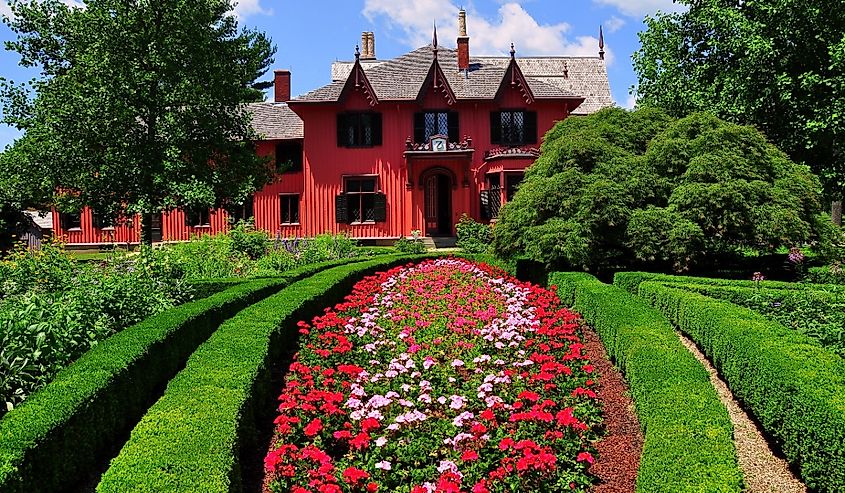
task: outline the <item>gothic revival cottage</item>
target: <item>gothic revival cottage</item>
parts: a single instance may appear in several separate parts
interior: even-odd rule
[[[363,33],[362,48],[353,61],[332,63],[332,83],[291,99],[289,71],[275,71],[275,101],[252,104],[253,124],[263,140],[256,143],[257,152],[275,160],[279,176],[234,213],[210,210],[164,212],[154,225],[155,240],[171,241],[188,239],[192,234],[224,230],[233,217],[254,217],[256,227],[284,237],[312,236],[325,232],[343,232],[354,238],[392,241],[417,229],[427,236],[454,236],[454,225],[463,213],[479,221],[495,220],[500,206],[514,196],[526,169],[536,159],[542,136],[558,121],[573,115],[586,115],[612,104],[601,36],[597,57],[517,57],[512,45],[509,57],[472,57],[465,13],[461,11],[456,50],[440,47],[435,36],[432,44],[387,61],[375,58],[373,33]],[[102,223],[91,210],[78,215],[55,214],[55,230],[73,244],[138,241],[138,222],[115,226]]]

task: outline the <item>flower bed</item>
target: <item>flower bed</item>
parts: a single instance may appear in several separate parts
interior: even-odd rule
[[[554,292],[517,281],[492,268],[457,259],[438,259],[392,270],[360,281],[345,301],[309,323],[299,322],[303,348],[292,365],[280,401],[274,441],[265,459],[265,492],[411,492],[586,491],[593,482],[587,470],[594,460],[592,453],[600,419],[595,397],[593,368],[582,352],[577,315],[561,307]]]

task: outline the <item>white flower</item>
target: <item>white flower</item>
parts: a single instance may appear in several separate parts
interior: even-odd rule
[[[385,460],[384,460],[375,464],[375,468],[381,469],[387,471],[391,470],[392,467],[390,462]]]

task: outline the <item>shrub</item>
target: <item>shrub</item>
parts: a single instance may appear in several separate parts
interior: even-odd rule
[[[695,284],[715,286],[724,286],[754,288],[766,288],[784,290],[803,290],[807,289],[828,291],[834,293],[845,294],[845,287],[834,284],[799,283],[778,281],[763,280],[757,281],[713,278],[689,276],[669,275],[660,273],[638,272],[619,272],[614,275],[613,284],[633,294],[637,293],[640,284],[647,281],[653,281],[674,284],[678,283],[685,284]]]
[[[0,299],[0,398],[3,403],[0,416],[24,400],[30,394],[50,381],[58,372],[99,342],[122,329],[189,299],[192,290],[180,277],[180,272],[145,249],[138,256],[113,255],[105,262],[86,264],[76,262],[58,246],[48,246],[40,252],[15,252],[2,262],[10,295]]]
[[[840,262],[835,262],[828,266],[820,267],[812,267],[808,269],[807,276],[807,280],[814,283],[834,284],[845,285],[845,270]]]
[[[418,239],[409,239],[404,237],[400,237],[394,244],[394,248],[400,252],[408,254],[420,254],[425,252],[426,248],[422,241]]]
[[[736,260],[748,251],[767,253],[783,246],[810,245],[823,252],[841,235],[822,212],[818,179],[805,168],[792,162],[753,128],[731,124],[701,112],[675,122],[658,110],[644,109],[631,112],[612,107],[583,118],[560,121],[545,137],[538,160],[527,170],[525,180],[513,200],[503,207],[494,231],[494,249],[503,256],[523,252],[551,266],[566,265],[592,270],[610,267],[644,265],[681,271],[697,266]]]
[[[713,363],[736,397],[753,413],[766,433],[780,445],[788,461],[797,467],[804,482],[812,490],[823,492],[843,491],[845,487],[845,387],[845,360],[815,344],[805,336],[767,319],[747,308],[655,282],[644,282],[639,287],[639,294],[662,312],[681,330],[694,340]]]
[[[240,221],[228,233],[231,239],[231,246],[233,251],[245,254],[252,260],[258,259],[267,253],[271,245],[270,239],[267,233],[261,230],[255,230],[251,223]]]
[[[586,273],[551,273],[549,283],[557,286],[558,295],[564,302],[574,306],[597,331],[612,360],[618,365],[626,377],[644,433],[645,440],[637,480],[637,492],[742,492],[742,477],[732,439],[732,424],[711,383],[707,372],[680,342],[666,317],[640,299],[614,286],[604,284]]]
[[[156,491],[241,491],[241,455],[260,445],[251,441],[255,434],[256,414],[273,407],[270,368],[295,341],[295,320],[319,313],[326,304],[339,300],[358,277],[409,259],[386,257],[361,263],[329,270],[291,285],[276,295],[246,309],[220,327],[190,358],[182,371],[169,383],[164,395],[147,413],[133,431],[129,441],[114,460],[97,488],[99,492]]]
[[[469,253],[485,253],[489,251],[492,241],[492,228],[488,225],[474,221],[467,214],[463,214],[456,225],[457,241],[457,246]]]

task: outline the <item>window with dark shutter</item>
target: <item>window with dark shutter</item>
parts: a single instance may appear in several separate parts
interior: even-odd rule
[[[92,211],[92,223],[94,228],[101,229],[109,229],[114,228],[114,219],[110,217],[100,213],[96,211]]]
[[[385,222],[387,219],[387,206],[386,195],[382,193],[376,193],[373,200],[374,204],[374,222]]]
[[[303,149],[301,141],[284,141],[276,144],[275,153],[276,172],[280,173],[293,172],[298,172],[302,171],[303,159]]]
[[[185,212],[186,225],[192,227],[210,227],[209,209],[197,208],[190,208]]]
[[[378,196],[383,194],[378,193],[377,177],[373,176],[353,176],[344,178],[344,191],[346,211],[346,222],[353,223],[379,222],[376,205],[379,199]]]
[[[523,173],[517,174],[506,174],[506,201],[511,201],[515,195],[521,184],[523,180]]]
[[[300,198],[299,194],[280,194],[280,224],[299,224],[300,220],[299,210]]]
[[[414,139],[416,143],[421,144],[428,143],[432,136],[439,135],[447,136],[450,142],[459,142],[459,134],[458,113],[449,111],[430,111],[426,112],[416,113],[414,117]]]
[[[348,215],[348,197],[345,193],[341,193],[335,197],[335,202],[336,222],[341,223],[346,223],[350,222]]]
[[[61,213],[60,217],[60,221],[62,229],[67,230],[77,229],[81,229],[81,213]]]
[[[530,144],[535,144],[537,141],[537,117],[536,112],[532,112],[518,110],[514,111],[503,111],[491,112],[491,142],[498,145],[515,146]]]
[[[368,112],[361,112],[357,113],[343,113],[337,115],[337,143],[339,147],[369,147],[382,145],[382,116],[380,113]]]

